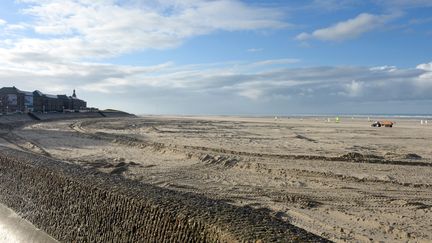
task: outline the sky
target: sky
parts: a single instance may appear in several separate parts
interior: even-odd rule
[[[46,93],[71,95],[73,90],[92,107],[120,109],[137,114],[267,115],[314,114],[432,114],[432,0],[191,0],[3,0],[0,9],[0,86],[15,86],[22,90],[40,90]]]

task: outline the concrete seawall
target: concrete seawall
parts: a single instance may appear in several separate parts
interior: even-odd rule
[[[74,119],[97,118],[102,118],[106,117],[108,118],[133,117],[134,115],[123,112],[117,111],[119,112],[108,112],[102,111],[100,112],[81,112],[59,113],[33,113],[30,115],[25,113],[21,114],[0,115],[0,125],[14,125],[14,126],[36,121],[49,121],[62,120]]]
[[[0,204],[0,243],[19,243],[21,242],[26,243],[30,242],[35,243],[56,243],[57,241],[45,233],[36,228],[29,222],[21,218],[13,211],[2,204]]]
[[[327,242],[324,239],[270,216],[266,210],[258,210],[245,207],[237,207],[221,201],[213,200],[194,194],[177,192],[101,173],[57,160],[0,147],[0,201],[36,226],[61,242],[253,242],[261,240],[263,242]]]

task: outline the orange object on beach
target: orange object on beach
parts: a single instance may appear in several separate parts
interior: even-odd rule
[[[391,121],[385,120],[384,121],[380,121],[381,126],[387,127],[391,127],[395,124]]]

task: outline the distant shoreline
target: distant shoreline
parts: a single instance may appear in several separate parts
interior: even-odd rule
[[[377,119],[381,118],[394,119],[432,119],[432,114],[428,115],[429,114],[300,114],[278,115],[279,114],[271,115],[227,115],[205,114],[140,114],[137,116],[143,117],[147,116],[164,117],[226,117],[249,118],[274,118],[276,117],[281,119],[288,118],[332,118],[336,117],[345,118],[364,118]]]

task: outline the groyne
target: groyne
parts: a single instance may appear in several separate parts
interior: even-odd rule
[[[0,148],[0,202],[10,208],[42,230],[61,242],[326,242],[326,240],[271,216],[267,210],[235,206],[222,201],[214,200],[195,194],[177,192],[103,173],[61,161],[7,148]]]

